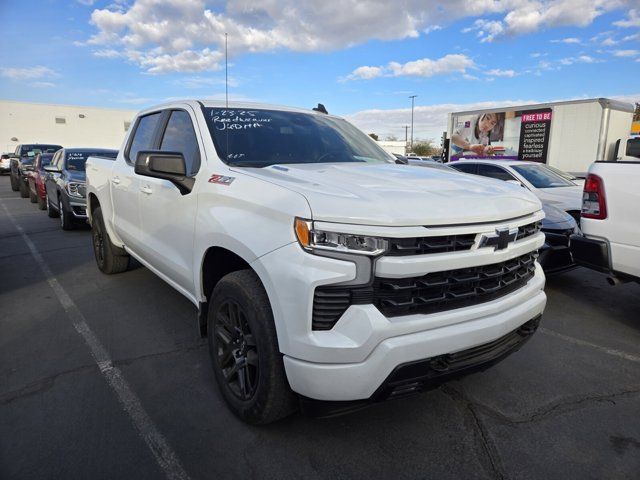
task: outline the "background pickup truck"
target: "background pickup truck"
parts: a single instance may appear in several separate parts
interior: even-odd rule
[[[640,281],[640,190],[640,138],[623,142],[623,151],[625,160],[595,162],[590,166],[587,179],[584,186],[583,201],[581,216],[581,227],[584,237],[572,236],[571,243],[572,255],[578,264],[609,274],[608,279],[612,286],[622,281],[632,280]]]
[[[253,104],[230,105],[192,101],[158,106],[139,113],[115,161],[91,156],[87,161],[87,205],[97,266],[108,275],[126,270],[131,255],[188,298],[197,308],[200,333],[208,336],[212,367],[223,396],[234,413],[249,423],[268,423],[292,413],[298,406],[317,414],[343,412],[376,401],[429,389],[445,380],[490,365],[519,348],[535,331],[545,306],[544,275],[535,258],[545,239],[539,228],[543,214],[539,200],[520,186],[443,170],[398,165],[372,139],[342,119],[323,112]]]

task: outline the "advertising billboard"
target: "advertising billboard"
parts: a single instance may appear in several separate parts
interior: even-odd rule
[[[463,115],[453,115],[453,130],[450,143],[450,161],[455,161],[461,159],[513,159],[546,163],[550,130],[553,112],[551,108],[544,109],[482,113]]]

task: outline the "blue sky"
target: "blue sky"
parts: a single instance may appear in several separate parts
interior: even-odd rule
[[[224,97],[224,32],[229,34],[231,98],[307,107],[323,102],[331,112],[347,116],[363,129],[384,135],[402,136],[410,114],[410,95],[417,94],[415,138],[438,138],[448,111],[495,105],[604,96],[640,101],[640,0],[405,0],[401,1],[239,0],[231,2],[192,0],[29,1],[1,1],[0,6],[3,30],[0,48],[0,99],[137,109],[175,97]]]

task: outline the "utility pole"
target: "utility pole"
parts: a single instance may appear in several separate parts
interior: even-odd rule
[[[407,124],[405,127],[404,125],[405,133],[405,154],[409,153],[408,152],[407,150],[408,136],[408,131],[409,127]]]
[[[410,145],[411,151],[413,151],[413,147],[414,129],[414,101],[417,96],[418,95],[414,95],[407,97],[410,98],[412,102],[411,113],[411,141]]]

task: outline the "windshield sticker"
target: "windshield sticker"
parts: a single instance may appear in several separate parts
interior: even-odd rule
[[[211,110],[210,115],[216,130],[220,131],[231,130],[243,130],[259,128],[272,121],[272,118],[265,116],[256,110],[224,110]]]
[[[213,174],[208,181],[210,183],[214,183],[224,185],[230,185],[235,179],[235,177],[223,176],[224,175]]]

